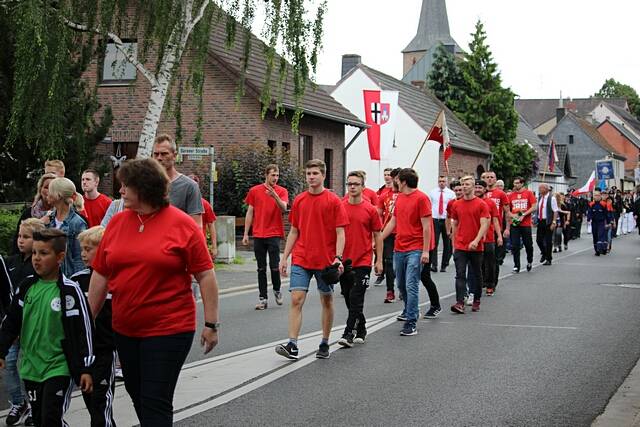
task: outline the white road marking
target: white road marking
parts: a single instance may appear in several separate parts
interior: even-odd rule
[[[449,324],[464,325],[465,327],[472,326],[484,326],[499,327],[522,328],[552,329],[571,330],[577,330],[580,328],[574,327],[555,326],[539,325],[529,325],[507,324],[502,324],[488,323],[476,322],[468,323],[444,321],[439,321],[438,324]]]

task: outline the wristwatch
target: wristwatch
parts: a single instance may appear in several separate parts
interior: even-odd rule
[[[219,328],[221,324],[217,322],[205,322],[204,325],[207,328],[209,328],[215,331],[217,331]]]

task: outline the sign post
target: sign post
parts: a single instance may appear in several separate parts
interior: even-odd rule
[[[215,176],[216,172],[214,158],[215,152],[214,145],[207,146],[209,147],[197,146],[178,146],[178,153],[183,159],[185,155],[187,160],[196,161],[200,161],[206,156],[210,156],[209,179],[209,202],[213,207],[214,191],[214,181],[216,181]]]

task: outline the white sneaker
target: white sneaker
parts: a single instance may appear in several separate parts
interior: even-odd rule
[[[465,301],[465,305],[470,306],[472,306],[474,300],[474,296],[471,292],[468,297]]]
[[[115,376],[116,380],[123,380],[124,378],[121,367],[120,369],[118,366],[115,370]]]
[[[283,303],[283,297],[281,292],[279,291],[274,291],[274,295],[275,299],[277,305],[282,305]]]

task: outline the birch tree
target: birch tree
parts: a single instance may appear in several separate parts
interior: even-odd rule
[[[270,91],[272,74],[277,71],[281,79],[290,78],[294,81],[296,106],[303,97],[307,83],[315,72],[322,34],[322,24],[327,2],[321,1],[310,17],[309,10],[316,2],[312,0],[52,0],[0,0],[0,4],[16,9],[24,19],[22,35],[24,44],[31,42],[33,46],[47,44],[62,37],[72,37],[87,48],[82,53],[94,58],[104,53],[104,41],[112,42],[121,54],[151,86],[146,115],[142,124],[137,157],[148,157],[151,153],[153,141],[164,109],[171,96],[171,89],[180,73],[180,64],[185,52],[190,51],[191,61],[187,78],[188,84],[201,102],[204,83],[203,71],[206,59],[210,31],[214,20],[225,19],[228,45],[232,46],[237,36],[242,36],[244,45],[244,73],[251,48],[250,30],[258,10],[266,17],[262,33],[266,40],[267,70],[265,89],[261,97],[264,114],[274,101]],[[29,27],[32,23],[52,14],[57,17],[60,24],[59,32],[30,32]],[[24,129],[24,118],[30,116],[29,110],[12,115],[10,134]],[[142,35],[143,43],[137,54],[127,47],[123,34]],[[32,49],[32,58],[18,58],[21,68],[25,70],[42,56],[42,51]],[[29,84],[29,72],[18,77],[14,87],[19,91]],[[296,130],[301,113],[298,107],[292,121],[292,127]],[[287,67],[284,61],[276,62],[276,49],[293,67]],[[31,103],[22,96],[30,92],[24,89],[19,98],[25,108]],[[56,85],[50,85],[49,94],[51,99],[55,98]],[[241,76],[238,92],[243,93],[243,80]]]

